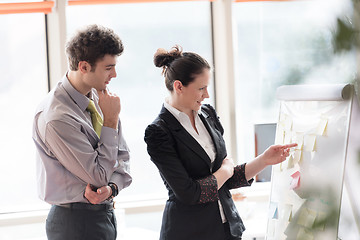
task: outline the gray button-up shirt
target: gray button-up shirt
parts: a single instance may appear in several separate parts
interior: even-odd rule
[[[130,185],[132,179],[129,173],[129,150],[125,141],[122,135],[121,124],[119,119],[118,130],[103,126],[100,139],[92,127],[90,114],[86,110],[89,103],[89,98],[77,91],[71,84],[65,75],[62,80],[57,85],[47,96],[36,111],[33,127],[33,139],[37,148],[39,157],[37,159],[38,193],[41,199],[51,204],[61,204],[75,202],[87,202],[83,195],[87,184],[89,183],[97,187],[100,187],[112,182],[116,184],[120,190]],[[98,96],[96,90],[92,89],[89,96],[94,102],[99,113],[102,115],[100,107],[98,105]]]

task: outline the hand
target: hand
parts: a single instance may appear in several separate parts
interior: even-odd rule
[[[233,176],[234,172],[234,163],[232,159],[230,158],[225,158],[223,161],[221,166],[220,169],[222,169],[225,174],[226,174],[227,178],[231,178]]]
[[[221,167],[215,172],[213,174],[215,177],[217,181],[218,189],[220,189],[227,180],[233,176],[234,172],[234,163],[232,159],[230,158],[225,158],[222,163]]]
[[[110,187],[108,186],[103,186],[99,188],[95,191],[93,191],[90,184],[89,183],[86,187],[85,191],[84,196],[90,203],[94,204],[98,204],[104,201],[110,197],[112,193],[112,191]]]
[[[119,114],[121,109],[120,98],[115,94],[111,93],[106,90],[101,90],[103,91],[98,91],[99,98],[99,102],[98,103],[100,107],[104,117],[103,126],[105,126],[110,127],[116,129],[118,124]]]
[[[284,161],[289,155],[290,148],[295,147],[298,145],[295,143],[291,143],[293,144],[277,145],[273,145],[268,148],[262,155],[266,165],[272,165],[277,164]]]

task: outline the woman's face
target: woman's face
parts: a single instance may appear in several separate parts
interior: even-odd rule
[[[206,98],[209,98],[208,90],[207,89],[209,84],[210,78],[210,70],[208,69],[204,69],[202,73],[197,75],[193,82],[189,83],[188,86],[182,86],[181,102],[182,108],[190,110],[197,111],[200,109],[202,101]]]

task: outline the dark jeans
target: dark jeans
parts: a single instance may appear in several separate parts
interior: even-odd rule
[[[225,240],[241,240],[241,238],[237,238],[232,236],[230,232],[230,227],[228,222],[227,222],[223,224],[225,231],[225,236],[226,236]]]
[[[46,232],[49,240],[63,240],[67,239],[72,240],[115,240],[117,235],[116,222],[116,218],[113,210],[104,210],[96,211],[84,209],[71,209],[53,205],[51,208],[46,221]]]

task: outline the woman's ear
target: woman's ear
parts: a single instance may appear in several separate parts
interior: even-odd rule
[[[176,93],[182,93],[183,87],[183,83],[182,85],[181,81],[177,80],[175,80],[173,84],[173,88]]]

